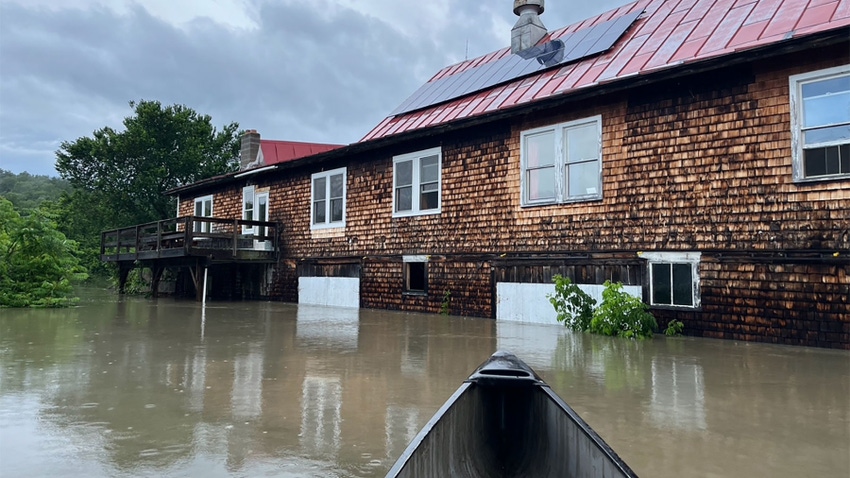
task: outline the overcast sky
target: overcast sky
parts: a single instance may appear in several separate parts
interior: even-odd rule
[[[358,140],[442,67],[510,45],[510,30],[515,21],[510,0],[0,0],[0,170],[54,175],[55,152],[62,141],[72,141],[107,125],[120,130],[122,119],[131,114],[130,100],[157,100],[167,105],[179,103],[211,116],[216,127],[235,121],[244,129],[257,129],[263,138],[347,144]],[[548,0],[541,20],[551,31],[629,2],[622,0]]]

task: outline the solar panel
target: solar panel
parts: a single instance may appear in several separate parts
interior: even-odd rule
[[[566,64],[604,52],[611,48],[643,11],[638,11],[565,35],[559,38],[525,51],[522,55],[514,54],[423,85],[390,114],[397,115],[425,108],[483,90],[552,68]]]

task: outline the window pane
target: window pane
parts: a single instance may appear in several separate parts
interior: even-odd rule
[[[412,187],[408,186],[409,187],[396,188],[396,212],[404,211],[408,211],[412,210]]]
[[[839,147],[840,154],[841,174],[850,174],[850,144],[846,144]]]
[[[671,265],[668,263],[654,263],[651,270],[652,278],[652,304],[671,304]]]
[[[438,192],[422,192],[420,195],[420,201],[419,210],[425,210],[436,209],[438,206]]]
[[[206,200],[208,201],[204,201],[203,206],[204,204],[204,209],[203,216],[207,217],[211,217],[212,215],[212,201],[210,200]]]
[[[397,162],[395,166],[396,182],[396,187],[412,185],[412,161]]]
[[[318,201],[314,203],[313,211],[314,210],[313,216],[313,220],[314,224],[320,224],[326,222],[326,212],[325,201]]]
[[[567,166],[567,180],[568,188],[567,197],[581,196],[593,194],[599,194],[598,184],[599,180],[598,161],[589,162],[576,164],[571,164]]]
[[[324,177],[314,178],[313,185],[313,200],[316,201],[326,199],[326,178]]]
[[[343,195],[343,175],[341,174],[330,176],[330,198],[341,198]]]
[[[810,98],[804,98],[803,103],[803,107],[804,127],[810,127],[822,125],[844,123],[850,121],[850,91],[839,94],[832,94]]]
[[[420,159],[420,182],[424,183],[427,182],[435,182],[439,180],[438,156],[431,156]]]
[[[673,304],[678,305],[684,305],[693,306],[693,291],[692,268],[691,264],[672,264],[673,293]]]
[[[258,209],[257,220],[264,221],[268,221],[268,197],[264,195],[258,198]]]
[[[527,171],[527,199],[530,201],[542,200],[555,198],[555,167],[532,170]]]
[[[195,208],[194,215],[197,216],[202,216],[203,214],[203,204],[201,201],[197,201],[196,203],[195,201]]]
[[[343,199],[331,199],[330,203],[331,209],[331,222],[339,222],[343,220]]]
[[[850,125],[821,128],[812,130],[804,131],[804,145],[841,141],[844,142],[850,142]]]
[[[850,75],[846,75],[837,77],[808,83],[803,84],[802,89],[803,98],[809,98],[835,93],[850,91]]]
[[[554,132],[548,132],[526,137],[526,164],[527,168],[535,168],[555,165],[555,155]]]
[[[827,175],[826,158],[826,148],[815,148],[813,149],[808,149],[804,150],[804,175],[807,177]]]
[[[567,162],[573,162],[598,158],[598,144],[597,129],[595,123],[566,130],[566,138]]]
[[[422,262],[409,262],[405,264],[405,287],[407,291],[413,291],[424,292],[426,283],[426,264]]]

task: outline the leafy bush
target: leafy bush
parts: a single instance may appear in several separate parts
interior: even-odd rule
[[[680,320],[672,319],[668,324],[667,328],[665,330],[665,335],[670,336],[674,336],[681,335],[682,331],[683,331],[684,325]]]
[[[84,280],[87,276],[85,269],[79,265],[79,261],[76,256],[76,243],[67,239],[64,235],[56,229],[56,224],[48,211],[38,209],[23,217],[15,210],[10,201],[0,196],[0,307],[59,307],[73,304],[76,300],[70,297],[73,283]]]
[[[590,332],[604,335],[631,338],[643,338],[652,337],[657,327],[656,319],[648,312],[648,306],[639,299],[624,292],[622,283],[605,282],[605,288],[602,294],[603,302],[595,309],[596,301],[583,291],[568,278],[556,274],[553,279],[555,283],[555,294],[548,296],[550,302],[556,310],[557,320],[573,330]]]
[[[655,318],[648,312],[648,306],[639,299],[623,291],[623,283],[612,283],[606,280],[602,304],[594,311],[589,330],[593,333],[611,336],[619,336],[629,338],[647,338],[652,337],[657,325]]]
[[[596,304],[595,300],[582,290],[568,278],[556,274],[553,278],[555,285],[555,294],[547,296],[555,309],[557,314],[557,320],[571,329],[580,331],[587,330],[591,321],[593,314],[593,309]]]

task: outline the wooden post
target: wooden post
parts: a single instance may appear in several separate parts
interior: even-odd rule
[[[129,267],[120,262],[119,263],[119,294],[124,294],[126,290],[126,285],[128,278],[129,273],[132,269],[132,267]]]
[[[151,290],[152,298],[158,298],[158,293],[159,285],[162,274],[164,270],[164,267],[160,265],[158,261],[154,261],[152,269],[152,279]]]
[[[233,224],[233,229],[232,252],[232,256],[236,258],[238,245],[237,243],[240,230],[239,224],[239,220],[234,219]]]
[[[195,268],[195,273],[194,275],[196,279],[196,301],[203,301],[202,294],[203,290],[201,286],[201,265],[200,260],[197,260]],[[205,287],[205,284],[202,285]]]
[[[203,289],[202,296],[202,307],[204,307],[205,306],[206,298],[208,270],[208,267],[205,266],[204,269]]]

